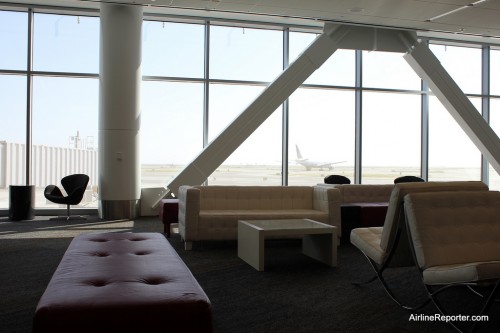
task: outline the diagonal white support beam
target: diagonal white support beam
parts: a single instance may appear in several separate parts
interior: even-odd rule
[[[351,31],[352,27],[327,23],[324,28],[324,32],[283,72],[217,137],[204,148],[199,155],[178,174],[167,186],[170,191],[176,194],[180,185],[197,185],[201,184],[265,121],[301,84],[335,52],[339,48],[338,44]]]
[[[414,43],[408,43],[413,45],[404,57],[405,59],[414,70],[428,85],[432,91],[453,117],[481,152],[488,160],[496,171],[500,174],[500,139],[447,72],[436,57],[424,42],[419,41]]]

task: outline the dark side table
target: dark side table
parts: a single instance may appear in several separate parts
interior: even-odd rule
[[[9,219],[14,221],[25,220],[30,220],[35,218],[35,185],[9,185]]]
[[[160,203],[159,216],[162,221],[164,225],[164,233],[166,233],[167,237],[171,237],[171,223],[178,223],[178,205],[179,199],[161,199]]]

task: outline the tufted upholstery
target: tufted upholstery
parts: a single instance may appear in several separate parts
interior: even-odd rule
[[[337,226],[340,235],[340,203],[338,190],[323,187],[295,186],[181,186],[178,193],[179,201],[179,231],[183,239],[187,242],[203,240],[237,240],[237,220],[308,218],[332,225]]]
[[[322,186],[335,188],[339,189],[340,193],[341,203],[367,203],[384,202],[388,202],[394,185],[392,184],[337,184],[333,185],[325,184],[318,184],[318,186]]]
[[[52,278],[37,307],[33,324],[33,332],[152,332],[175,331],[198,332],[212,332],[212,318],[210,301],[189,270],[161,233],[108,233],[106,234],[83,234],[74,238]]]
[[[410,193],[450,191],[487,191],[488,187],[483,183],[479,181],[460,181],[458,182],[433,182],[411,183],[401,183],[395,185],[390,198],[389,205],[383,227],[376,227],[380,231],[370,233],[368,238],[365,238],[365,228],[361,228],[353,229],[351,233],[351,243],[357,247],[367,255],[375,250],[372,247],[377,246],[376,252],[382,251],[383,256],[369,257],[379,264],[383,263],[392,249],[399,228],[405,228],[399,223],[402,216],[404,219],[403,202],[404,196]],[[394,262],[399,262],[412,265],[411,254],[408,247],[407,237],[403,235],[400,240],[399,248],[393,258]],[[372,239],[374,234],[379,238],[376,240]],[[404,224],[404,220],[401,221]]]
[[[472,282],[500,278],[500,192],[440,192],[438,193],[422,193],[410,194],[405,197],[405,207],[407,214],[409,228],[418,264],[423,271],[424,283],[429,284]]]

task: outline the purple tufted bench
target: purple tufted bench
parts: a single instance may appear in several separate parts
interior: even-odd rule
[[[163,332],[168,331],[213,332],[211,304],[207,296],[184,263],[162,234],[156,233],[106,233],[104,234],[82,234],[73,239],[38,304],[33,321],[33,332],[94,332]]]

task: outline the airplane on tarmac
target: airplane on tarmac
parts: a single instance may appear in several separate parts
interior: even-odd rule
[[[336,162],[332,162],[318,161],[308,159],[303,157],[297,144],[295,145],[297,158],[292,162],[294,162],[301,165],[305,167],[307,171],[309,171],[313,168],[318,168],[322,169],[324,168],[328,168],[328,170],[332,170],[334,164],[344,163],[345,161]]]

